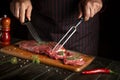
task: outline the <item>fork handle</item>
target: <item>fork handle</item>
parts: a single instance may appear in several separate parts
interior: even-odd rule
[[[83,23],[84,19],[82,16],[79,20],[78,18],[79,21],[75,26],[76,29],[78,25],[79,26],[81,23],[82,21]]]

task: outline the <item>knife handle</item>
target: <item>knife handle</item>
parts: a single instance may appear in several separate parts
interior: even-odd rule
[[[26,21],[24,23],[30,22],[29,21],[27,17],[26,16],[24,21]]]

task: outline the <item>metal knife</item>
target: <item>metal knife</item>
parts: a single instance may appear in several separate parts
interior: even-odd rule
[[[35,29],[31,23],[26,17],[25,20],[24,26],[25,25],[26,25],[33,38],[39,43],[42,41],[39,36]]]

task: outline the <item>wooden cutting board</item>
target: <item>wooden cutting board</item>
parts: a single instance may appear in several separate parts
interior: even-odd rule
[[[45,64],[57,67],[69,70],[76,72],[80,72],[83,68],[87,67],[94,59],[96,57],[91,56],[76,52],[68,50],[69,51],[71,52],[81,54],[79,55],[83,56],[84,61],[85,59],[85,64],[80,66],[75,66],[62,64],[64,63],[60,60],[56,60],[49,57],[45,55],[40,55],[39,53],[39,55],[25,50],[21,49],[18,47],[14,45],[10,45],[5,47],[4,47],[0,49],[0,52],[2,52],[6,54],[12,55],[18,57],[26,59],[28,59],[32,60],[34,55],[37,55],[39,58],[40,62]]]

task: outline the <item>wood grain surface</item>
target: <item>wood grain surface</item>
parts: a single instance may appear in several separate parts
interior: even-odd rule
[[[4,47],[0,49],[0,52],[2,52],[6,54],[12,55],[18,57],[31,60],[34,58],[31,58],[35,55],[37,55],[38,56],[41,63],[53,66],[65,69],[70,70],[75,72],[79,72],[90,64],[95,58],[96,57],[91,56],[76,52],[68,50],[69,51],[75,53],[77,53],[81,55],[85,61],[85,64],[80,66],[65,65],[61,60],[56,60],[49,57],[45,55],[36,54],[25,50],[21,49],[18,47],[14,45],[10,45],[5,47]]]

